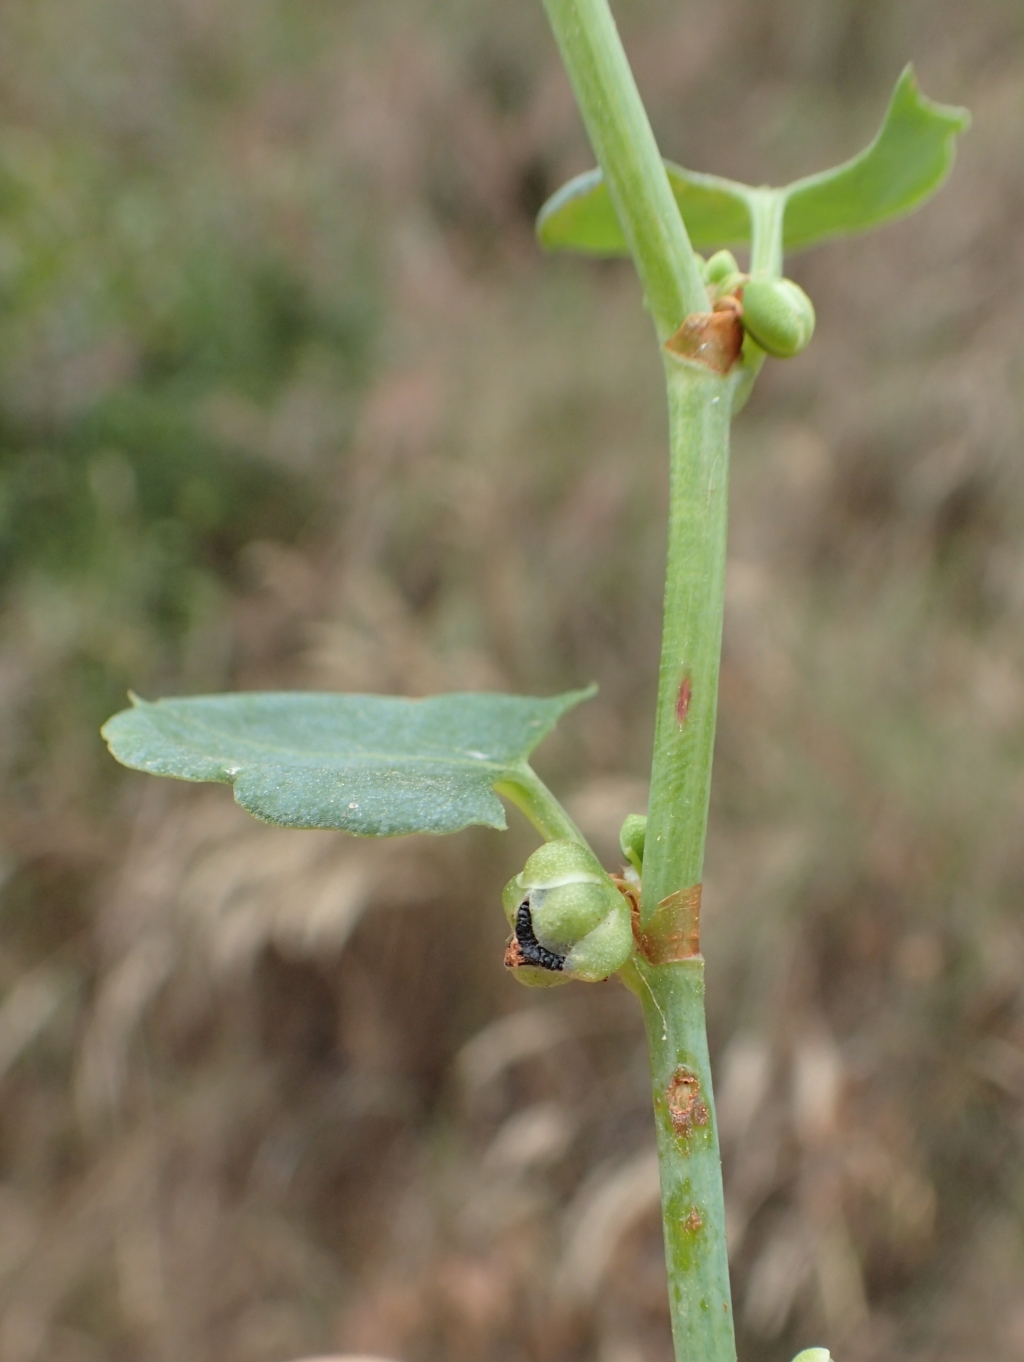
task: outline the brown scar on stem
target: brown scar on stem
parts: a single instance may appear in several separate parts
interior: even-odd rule
[[[698,1207],[693,1206],[688,1214],[681,1222],[683,1230],[696,1235],[703,1227],[703,1218]]]
[[[642,927],[639,902],[635,892],[625,893],[631,904],[633,934],[638,950],[651,965],[661,965],[700,958],[700,917],[702,885],[698,884],[678,891],[668,896],[659,903],[646,927]]]
[[[666,1089],[666,1098],[670,1122],[674,1133],[681,1139],[689,1137],[695,1127],[703,1127],[708,1124],[710,1117],[709,1109],[701,1096],[700,1080],[693,1071],[681,1065],[676,1070]]]
[[[676,708],[676,717],[681,728],[685,724],[692,696],[692,685],[690,676],[687,674],[682,677],[677,697]]]
[[[677,332],[664,343],[664,349],[682,358],[701,363],[716,373],[727,374],[739,357],[743,342],[742,305],[736,297],[728,295],[714,303],[714,311],[691,313],[682,323]]]

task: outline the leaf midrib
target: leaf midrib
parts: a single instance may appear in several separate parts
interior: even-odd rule
[[[457,749],[454,757],[451,750],[438,749],[437,754],[388,753],[374,749],[351,754],[348,758],[341,754],[321,755],[308,751],[309,761],[301,764],[317,764],[335,766],[356,761],[364,761],[368,763],[431,764],[464,765],[474,770],[491,770],[502,773],[513,772],[523,763],[523,756],[503,761],[492,757],[473,757],[464,749]],[[260,752],[307,756],[307,749],[285,747],[278,743],[234,733],[233,738]],[[196,733],[213,737],[221,747],[225,737],[224,731],[195,718],[173,715],[173,721]],[[199,744],[195,755],[209,757]]]

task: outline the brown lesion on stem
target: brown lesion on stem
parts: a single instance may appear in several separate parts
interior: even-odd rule
[[[700,957],[700,916],[702,885],[698,884],[677,891],[659,902],[646,928],[641,925],[638,896],[635,891],[627,894],[631,904],[633,932],[638,950],[651,965],[661,965],[695,959]]]
[[[633,935],[637,950],[649,964],[657,966],[700,958],[700,917],[702,885],[698,884],[675,892],[660,902],[646,928],[641,925],[641,885],[637,880],[614,874],[609,877],[630,906]]]
[[[682,1139],[689,1137],[695,1128],[708,1126],[710,1118],[709,1108],[702,1098],[699,1076],[685,1066],[679,1065],[666,1088],[666,1097],[669,1120],[675,1135]]]
[[[687,1216],[682,1219],[681,1224],[684,1231],[696,1235],[703,1227],[703,1218],[698,1207],[693,1206]]]
[[[739,357],[743,345],[742,304],[734,295],[727,295],[714,303],[713,311],[693,313],[684,320],[678,331],[663,344],[669,352],[682,358],[701,363],[716,373],[727,374]]]
[[[686,722],[692,696],[692,683],[689,674],[684,674],[677,694],[676,711],[677,722],[681,728]]]

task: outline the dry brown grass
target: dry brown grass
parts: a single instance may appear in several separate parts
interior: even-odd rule
[[[499,888],[531,845],[526,830],[380,845],[263,828],[234,808],[227,794],[122,777],[115,796],[95,740],[44,703],[84,652],[116,652],[168,688],[291,685],[415,693],[475,685],[544,692],[598,678],[602,693],[544,750],[541,762],[610,861],[621,816],[642,806],[656,663],[664,500],[663,422],[656,356],[627,270],[538,258],[528,224],[542,193],[589,160],[537,6],[359,0],[304,16],[291,65],[266,55],[290,31],[283,4],[38,0],[5,13],[6,119],[54,132],[83,117],[87,138],[182,138],[160,173],[225,198],[227,221],[268,220],[307,278],[336,291],[323,186],[340,182],[387,291],[381,335],[359,398],[340,397],[314,354],[266,408],[231,390],[208,401],[207,420],[242,450],[314,480],[329,528],[247,545],[177,661],[147,663],[146,635],[116,624],[117,602],[35,576],[8,590],[0,624],[5,892],[0,961],[0,1362],[271,1362],[332,1349],[407,1359],[658,1362],[670,1356],[642,1029],[628,995],[609,985],[536,999],[502,976]],[[902,60],[915,57],[925,90],[975,110],[954,182],[921,217],[794,264],[818,308],[820,335],[799,362],[773,366],[737,427],[722,706],[706,892],[709,992],[743,1357],[773,1362],[822,1339],[845,1361],[1024,1357],[1024,930],[1022,336],[1024,68],[1017,6],[855,2],[638,0],[619,9],[668,154],[702,169],[777,180],[852,152],[871,131]],[[182,90],[194,91],[202,138],[175,129]],[[53,391],[81,383],[57,358]]]

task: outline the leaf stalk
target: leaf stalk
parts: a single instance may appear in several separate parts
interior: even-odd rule
[[[531,767],[524,763],[514,776],[510,776],[494,785],[495,792],[506,798],[521,811],[546,841],[565,839],[574,841],[585,847],[589,846],[581,831],[555,796]]]

